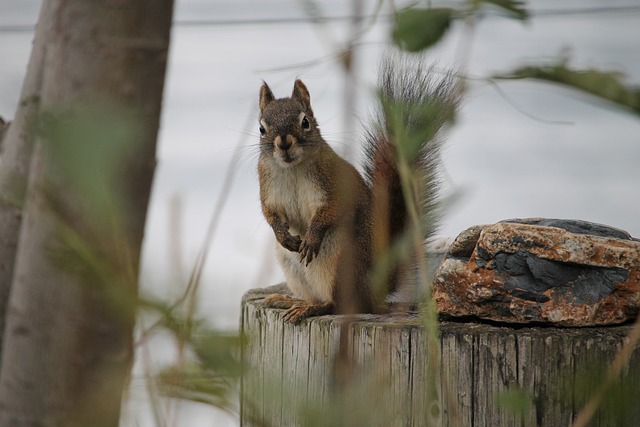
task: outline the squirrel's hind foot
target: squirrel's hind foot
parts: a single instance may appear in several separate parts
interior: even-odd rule
[[[311,304],[307,303],[303,300],[279,293],[274,293],[264,298],[263,305],[270,308],[286,309],[283,318],[284,320],[297,325],[304,319],[308,317],[328,314],[332,314],[334,310],[334,305],[332,302],[321,304]]]
[[[313,316],[318,316],[322,315],[333,314],[334,309],[334,305],[331,301],[330,303],[318,304],[298,304],[293,306],[286,311],[283,316],[284,320],[296,325],[300,323],[304,319]]]
[[[264,300],[263,303],[266,307],[272,308],[285,309],[289,309],[295,305],[303,303],[303,300],[296,298],[292,297],[288,295],[277,293],[268,295]]]

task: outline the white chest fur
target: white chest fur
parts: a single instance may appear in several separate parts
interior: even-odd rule
[[[263,165],[263,175],[261,179],[261,185],[266,185],[264,202],[278,213],[289,225],[289,231],[293,236],[297,235],[303,238],[314,216],[320,207],[327,203],[326,193],[319,184],[305,168],[306,164],[301,164],[288,168],[283,168],[276,164]],[[296,296],[311,302],[319,302],[324,303],[332,301],[336,270],[337,260],[341,252],[338,250],[340,237],[335,232],[330,230],[325,236],[319,255],[308,266],[300,261],[300,255],[296,252],[292,252],[277,244],[278,258],[286,277],[288,286]]]
[[[282,215],[289,224],[291,234],[304,235],[312,219],[319,207],[326,203],[326,197],[324,192],[310,174],[304,172],[304,164],[289,168],[283,168],[273,165],[270,169],[269,179],[264,183],[270,186],[265,202]]]

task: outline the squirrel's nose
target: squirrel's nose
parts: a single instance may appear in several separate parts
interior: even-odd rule
[[[291,147],[294,140],[292,136],[287,134],[284,138],[281,136],[276,137],[276,144],[280,149],[285,150],[289,149]]]

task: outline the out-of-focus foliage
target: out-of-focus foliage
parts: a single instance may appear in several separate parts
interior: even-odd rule
[[[96,105],[85,105],[69,110],[59,107],[54,112],[42,113],[38,124],[40,137],[44,139],[42,146],[48,151],[55,164],[60,177],[78,199],[86,201],[84,208],[89,210],[87,213],[96,224],[107,224],[112,221],[113,214],[122,214],[122,194],[120,186],[123,172],[124,159],[130,158],[137,146],[141,130],[134,112],[128,111],[124,106]]]
[[[533,396],[525,390],[515,387],[517,388],[511,388],[501,393],[497,396],[497,402],[499,406],[507,411],[512,413],[522,420],[530,411],[533,406]]]
[[[596,69],[576,70],[570,67],[563,61],[553,65],[543,66],[527,66],[516,69],[509,73],[493,76],[498,79],[522,79],[526,78],[543,80],[556,83],[585,92],[630,110],[636,114],[640,114],[640,88],[631,87],[625,84],[623,74],[616,71],[604,71]]]
[[[157,392],[167,397],[178,398],[211,405],[232,412],[237,410],[235,401],[238,379],[241,373],[240,352],[241,340],[236,332],[219,331],[212,328],[204,321],[189,314],[184,314],[181,306],[169,306],[162,302],[146,300],[142,302],[144,307],[161,316],[155,326],[168,330],[177,340],[184,353],[184,360],[161,370],[156,378]]]
[[[469,0],[466,7],[458,9],[443,7],[428,8],[413,6],[402,9],[396,13],[392,33],[392,39],[397,46],[409,52],[418,52],[429,48],[436,44],[446,33],[454,19],[462,19],[480,14],[487,5],[496,7],[506,12],[509,17],[524,21],[529,18],[529,13],[523,6],[524,2],[517,0]]]
[[[396,141],[396,148],[401,152],[401,156],[410,162],[414,161],[426,141],[432,140],[444,125],[454,117],[456,105],[453,101],[445,99],[434,98],[413,103],[403,102],[393,99],[382,98],[381,102],[389,120],[388,126],[393,133],[394,141]],[[411,123],[413,126],[406,125]]]
[[[392,39],[399,48],[411,52],[419,52],[431,48],[441,40],[455,19],[480,18],[485,7],[492,6],[506,12],[506,17],[526,22],[531,15],[520,0],[468,0],[466,4],[458,9],[446,8],[428,8],[413,6],[403,9],[396,14],[392,32]],[[640,89],[624,84],[622,73],[614,71],[604,71],[592,68],[584,70],[570,68],[564,60],[554,65],[534,65],[518,68],[512,71],[495,75],[494,79],[533,79],[549,81],[593,95],[629,110],[635,114],[640,114]]]
[[[529,13],[524,6],[525,2],[517,0],[477,0],[473,3],[480,6],[484,3],[498,7],[507,12],[510,17],[521,20],[527,20],[529,17]]]
[[[392,36],[394,42],[400,47],[410,52],[417,52],[429,48],[441,39],[450,25],[454,10],[450,8],[422,8],[410,7],[396,13]]]
[[[192,363],[179,367],[176,366],[167,368],[161,371],[157,378],[158,390],[161,395],[168,397],[182,399],[210,405],[233,413],[235,407],[233,401],[231,391],[235,389],[233,379],[216,373],[206,369],[200,364],[196,363]]]

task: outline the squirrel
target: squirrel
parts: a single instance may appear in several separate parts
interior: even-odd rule
[[[290,97],[276,99],[265,81],[259,91],[259,112],[260,150],[258,169],[262,212],[277,240],[277,256],[292,296],[278,293],[266,296],[264,303],[267,307],[286,309],[284,319],[296,325],[306,317],[328,314],[349,314],[377,312],[381,305],[371,285],[374,266],[405,232],[408,226],[408,207],[404,197],[398,165],[397,133],[417,135],[421,139],[412,163],[420,185],[417,207],[424,222],[423,233],[425,240],[435,233],[437,223],[440,151],[442,143],[438,131],[452,116],[459,102],[459,87],[450,73],[436,82],[433,67],[425,69],[421,62],[386,58],[382,62],[379,84],[381,105],[365,138],[365,156],[364,177],[350,163],[339,156],[322,137],[311,104],[309,91],[301,80],[296,80]],[[396,291],[407,267],[405,262],[387,272],[385,296]]]

